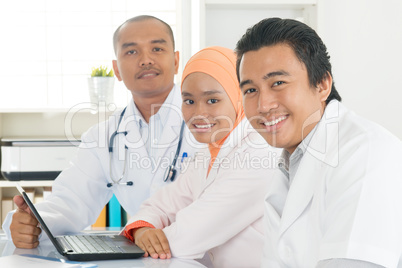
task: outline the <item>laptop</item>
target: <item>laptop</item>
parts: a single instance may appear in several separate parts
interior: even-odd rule
[[[49,229],[41,217],[26,193],[22,187],[17,184],[18,189],[27,204],[45,232],[60,254],[64,256],[69,260],[78,261],[110,260],[115,259],[130,259],[142,257],[144,255],[144,251],[124,236],[111,234],[112,235],[75,235],[53,236]]]

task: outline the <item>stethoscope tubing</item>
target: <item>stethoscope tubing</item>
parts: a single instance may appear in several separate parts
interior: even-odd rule
[[[109,188],[116,184],[121,185],[134,186],[134,181],[121,182],[126,175],[127,156],[128,152],[128,148],[125,144],[125,156],[123,170],[122,175],[116,181],[113,177],[112,170],[112,159],[114,140],[118,134],[122,134],[127,135],[127,131],[118,132],[121,122],[126,111],[127,107],[125,107],[122,111],[115,131],[112,134],[109,140],[109,149],[108,147],[109,155],[109,175],[112,182],[107,183],[107,187]],[[174,158],[171,165],[168,166],[167,173],[164,177],[164,182],[168,181],[168,180],[172,181],[175,179],[176,171],[175,167],[182,145],[183,136],[184,132],[185,122],[183,121],[181,125],[178,144]]]

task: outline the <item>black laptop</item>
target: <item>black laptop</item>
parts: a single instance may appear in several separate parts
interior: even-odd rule
[[[64,256],[69,260],[80,261],[106,260],[119,259],[130,259],[142,257],[144,255],[144,251],[137,246],[132,241],[121,235],[77,235],[53,236],[49,229],[41,217],[31,201],[21,186],[17,185],[19,191],[44,230],[60,254]]]

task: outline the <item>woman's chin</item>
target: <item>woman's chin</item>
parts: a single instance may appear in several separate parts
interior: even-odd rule
[[[211,133],[202,133],[192,132],[192,134],[196,140],[200,143],[209,144],[215,144],[222,139],[226,137],[229,133],[230,132],[222,132],[217,135],[211,135]]]
[[[202,135],[194,135],[195,139],[200,143],[206,144],[210,144],[211,142],[211,141],[210,137],[199,137]]]

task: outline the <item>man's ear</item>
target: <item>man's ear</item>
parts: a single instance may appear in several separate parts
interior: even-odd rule
[[[122,79],[120,75],[117,63],[117,61],[115,60],[112,61],[113,68],[115,75],[119,81],[122,81]]]
[[[332,89],[332,77],[330,73],[328,71],[326,75],[317,86],[318,92],[320,95],[320,100],[323,102],[325,102],[330,94]]]
[[[175,63],[175,74],[179,73],[178,72],[179,64],[180,55],[179,57],[179,51],[175,51],[174,53]]]

